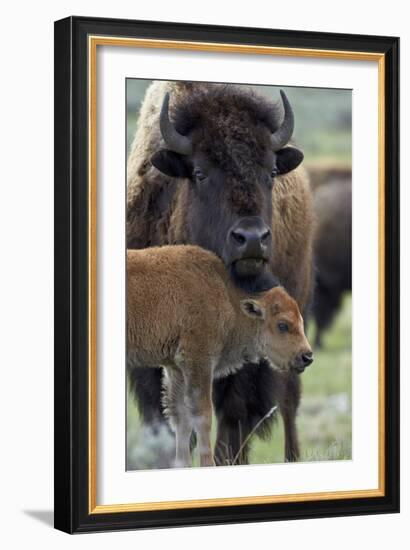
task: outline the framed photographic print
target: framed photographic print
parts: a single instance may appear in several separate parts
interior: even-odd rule
[[[72,17],[55,22],[55,527],[70,533],[110,530],[398,512],[399,508],[399,131],[399,38]]]

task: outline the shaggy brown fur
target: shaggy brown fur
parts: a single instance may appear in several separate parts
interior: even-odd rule
[[[302,317],[295,301],[279,286],[259,295],[249,297],[233,284],[222,261],[213,254],[196,246],[167,246],[136,251],[128,251],[127,276],[128,307],[127,324],[129,363],[136,367],[166,367],[166,402],[169,418],[176,435],[176,466],[190,465],[189,441],[193,428],[198,436],[201,467],[214,464],[210,438],[212,411],[211,389],[213,377],[222,377],[241,368],[244,363],[251,361],[256,363],[263,359],[268,361],[272,368],[283,372],[311,362],[311,349],[304,334]]]
[[[271,219],[270,270],[296,301],[304,316],[310,303],[313,280],[312,261],[313,209],[309,182],[302,166],[276,178],[272,190],[265,186],[262,173],[272,160],[272,154],[268,151],[270,135],[280,123],[281,113],[280,106],[275,105],[244,86],[169,82],[154,82],[147,91],[140,113],[137,130],[128,161],[127,230],[127,247],[136,249],[167,244],[196,244],[213,251],[223,258],[223,254],[218,251],[214,240],[225,238],[225,230],[221,229],[219,222],[234,215],[247,215],[257,203],[264,212],[264,220]],[[226,463],[223,448],[240,446],[238,429],[245,436],[276,401],[280,402],[285,427],[287,460],[296,460],[299,454],[296,431],[295,418],[300,396],[300,383],[296,375],[290,375],[285,379],[275,379],[269,369],[255,365],[254,370],[246,369],[214,384],[214,398],[217,408],[220,463]],[[196,155],[224,174],[225,180],[212,187],[212,201],[202,221],[198,221],[193,184],[189,178],[168,176],[156,169],[151,162],[153,155],[165,147],[159,128],[159,113],[166,92],[170,92],[170,117],[179,133],[192,136]],[[144,419],[153,424],[160,423],[162,414],[159,398],[160,381],[159,377],[148,382],[149,372],[146,377],[134,381]],[[256,284],[252,289],[270,288],[271,284]],[[245,463],[247,459],[247,448],[239,460]],[[261,429],[263,434],[270,423],[265,421]],[[195,223],[197,231],[194,236],[192,227]],[[146,392],[145,398],[141,397],[141,390]]]

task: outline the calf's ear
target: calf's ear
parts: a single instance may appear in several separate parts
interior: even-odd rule
[[[253,319],[265,320],[265,309],[263,305],[259,302],[255,300],[249,299],[245,299],[240,301],[241,308],[244,314]]]
[[[287,173],[291,171],[297,167],[302,161],[304,157],[303,153],[298,149],[291,147],[286,147],[276,152],[276,166],[278,175],[282,175]]]
[[[189,167],[186,159],[184,156],[169,150],[160,150],[151,157],[151,162],[153,166],[166,175],[173,177],[183,177],[181,178],[189,177],[190,173]]]

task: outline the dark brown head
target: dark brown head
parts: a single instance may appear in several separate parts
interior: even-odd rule
[[[282,287],[276,287],[265,293],[261,298],[241,300],[241,308],[244,313],[256,321],[263,322],[263,335],[267,358],[275,367],[283,370],[291,368],[300,373],[313,362],[313,355],[311,347],[305,335],[303,320],[296,302]]]
[[[170,115],[169,108],[169,93],[164,98],[160,119],[160,125],[165,148],[152,155],[152,163],[157,169],[171,177],[184,179],[187,186],[189,208],[185,220],[189,243],[196,244],[212,251],[222,258],[237,284],[245,287],[250,280],[254,289],[261,288],[257,281],[266,277],[266,267],[272,255],[271,231],[272,223],[272,189],[276,175],[284,174],[295,168],[303,159],[302,153],[295,148],[285,147],[292,135],[294,123],[292,109],[285,94],[281,92],[285,116],[281,122],[279,106],[258,95],[250,89],[231,85],[211,85],[195,89],[183,100],[178,100]]]

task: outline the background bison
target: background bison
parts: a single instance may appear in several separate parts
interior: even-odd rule
[[[346,291],[351,291],[352,285],[352,202],[351,171],[339,169],[323,175],[314,192],[314,202],[317,221],[314,242],[314,253],[316,273],[316,281],[313,305],[313,317],[316,323],[316,346],[322,346],[322,332],[329,327],[341,305],[342,297]]]
[[[209,94],[210,87],[205,85],[157,83],[149,89],[141,108],[139,104],[147,88],[148,81],[129,80],[127,84],[129,157],[128,162],[128,209],[127,230],[128,246],[136,248],[170,243],[193,242],[215,251],[224,260],[237,284],[249,290],[271,286],[273,273],[284,283],[305,311],[310,298],[312,283],[311,263],[312,209],[310,188],[304,172],[300,167],[274,179],[273,191],[269,189],[272,177],[290,161],[300,161],[300,155],[280,143],[285,153],[272,150],[272,136],[281,125],[283,117],[282,102],[276,103],[280,90],[267,87],[248,88],[222,85],[213,87],[213,93]],[[218,412],[217,460],[223,464],[232,457],[234,448],[241,448],[240,462],[282,462],[284,440],[281,423],[274,433],[274,443],[269,430],[272,419],[260,422],[275,403],[279,403],[285,418],[288,460],[297,456],[295,414],[298,401],[300,378],[296,375],[286,379],[274,379],[263,365],[248,367],[236,375],[222,379],[214,388],[214,402]],[[342,458],[350,456],[350,360],[339,365],[340,350],[330,349],[330,355],[339,375],[332,376],[321,360],[321,354],[316,358],[314,370],[304,375],[305,395],[298,423],[302,434],[304,459]],[[166,440],[167,427],[163,420],[160,398],[161,380],[156,371],[139,375],[134,370],[129,379],[130,396],[137,394],[137,400],[128,400],[128,468],[165,467],[167,463],[165,447],[174,443]],[[297,106],[296,140],[311,155],[323,150],[322,144],[349,148],[350,128],[343,127],[350,111],[350,95],[344,91],[286,89],[292,104]],[[161,134],[160,115],[166,91],[171,91],[165,140]],[[266,437],[266,443],[253,438],[251,456],[248,445],[241,447],[247,435],[259,423],[258,433]],[[347,407],[335,409],[337,392],[346,397]],[[331,128],[331,139],[322,139],[323,132]],[[346,352],[350,358],[350,342],[346,339]],[[211,161],[203,167],[204,155]],[[136,134],[135,113],[139,117]],[[165,444],[158,448],[158,438]],[[197,101],[191,101],[193,90]],[[336,437],[343,443],[335,445]],[[272,201],[265,200],[271,193]],[[223,170],[216,169],[222,163]]]

